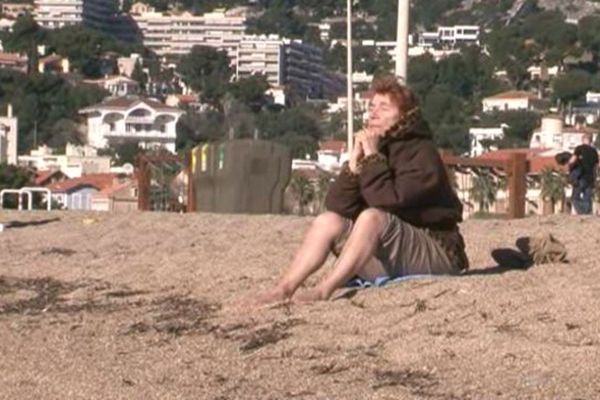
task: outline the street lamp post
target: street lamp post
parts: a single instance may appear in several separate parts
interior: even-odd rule
[[[395,75],[406,83],[407,79],[408,49],[409,18],[410,4],[409,0],[398,0],[397,32],[397,39],[395,59]]]
[[[353,87],[352,72],[353,74],[352,65],[352,0],[347,0],[347,46],[346,44],[347,52],[347,150],[350,155],[352,153],[353,141]]]

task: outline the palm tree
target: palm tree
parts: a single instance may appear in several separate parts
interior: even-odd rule
[[[322,212],[324,208],[324,201],[332,181],[332,175],[328,173],[325,173],[319,177],[316,183],[315,194],[315,212],[318,213]]]
[[[545,167],[541,173],[540,178],[541,196],[544,203],[543,214],[546,215],[554,213],[555,204],[564,199],[565,181],[563,176],[550,167]]]
[[[307,177],[300,175],[296,175],[291,178],[290,186],[298,202],[298,211],[300,215],[305,215],[305,207],[311,203],[314,199],[315,195],[315,188],[313,184]]]
[[[472,185],[469,191],[471,198],[479,204],[479,210],[481,211],[488,212],[490,207],[496,201],[497,186],[491,174],[487,172],[476,172],[472,179]]]

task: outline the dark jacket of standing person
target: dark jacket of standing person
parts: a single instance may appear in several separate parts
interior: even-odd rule
[[[595,183],[596,175],[596,170],[599,162],[597,150],[592,146],[588,144],[583,144],[576,147],[574,151],[574,155],[577,159],[575,166],[580,169],[579,179],[584,181],[585,185],[593,187]]]

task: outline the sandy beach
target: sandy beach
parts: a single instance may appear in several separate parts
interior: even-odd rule
[[[239,299],[272,285],[293,257],[311,217],[149,213],[1,212],[0,223],[6,224],[0,242],[0,399],[496,399],[600,399],[600,265],[596,251],[600,248],[600,218],[559,215],[512,220],[469,220],[461,225],[472,267],[465,276],[412,280],[377,289],[350,291],[332,301],[306,305],[282,305],[254,310],[239,305]],[[569,263],[537,265],[527,269],[512,269],[498,264],[490,254],[497,249],[514,249],[517,237],[552,233],[567,247]]]

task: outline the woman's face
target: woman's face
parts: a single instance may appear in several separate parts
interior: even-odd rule
[[[400,115],[397,105],[396,105],[388,94],[375,94],[370,101],[368,112],[368,129],[382,135],[396,123],[399,121]]]

